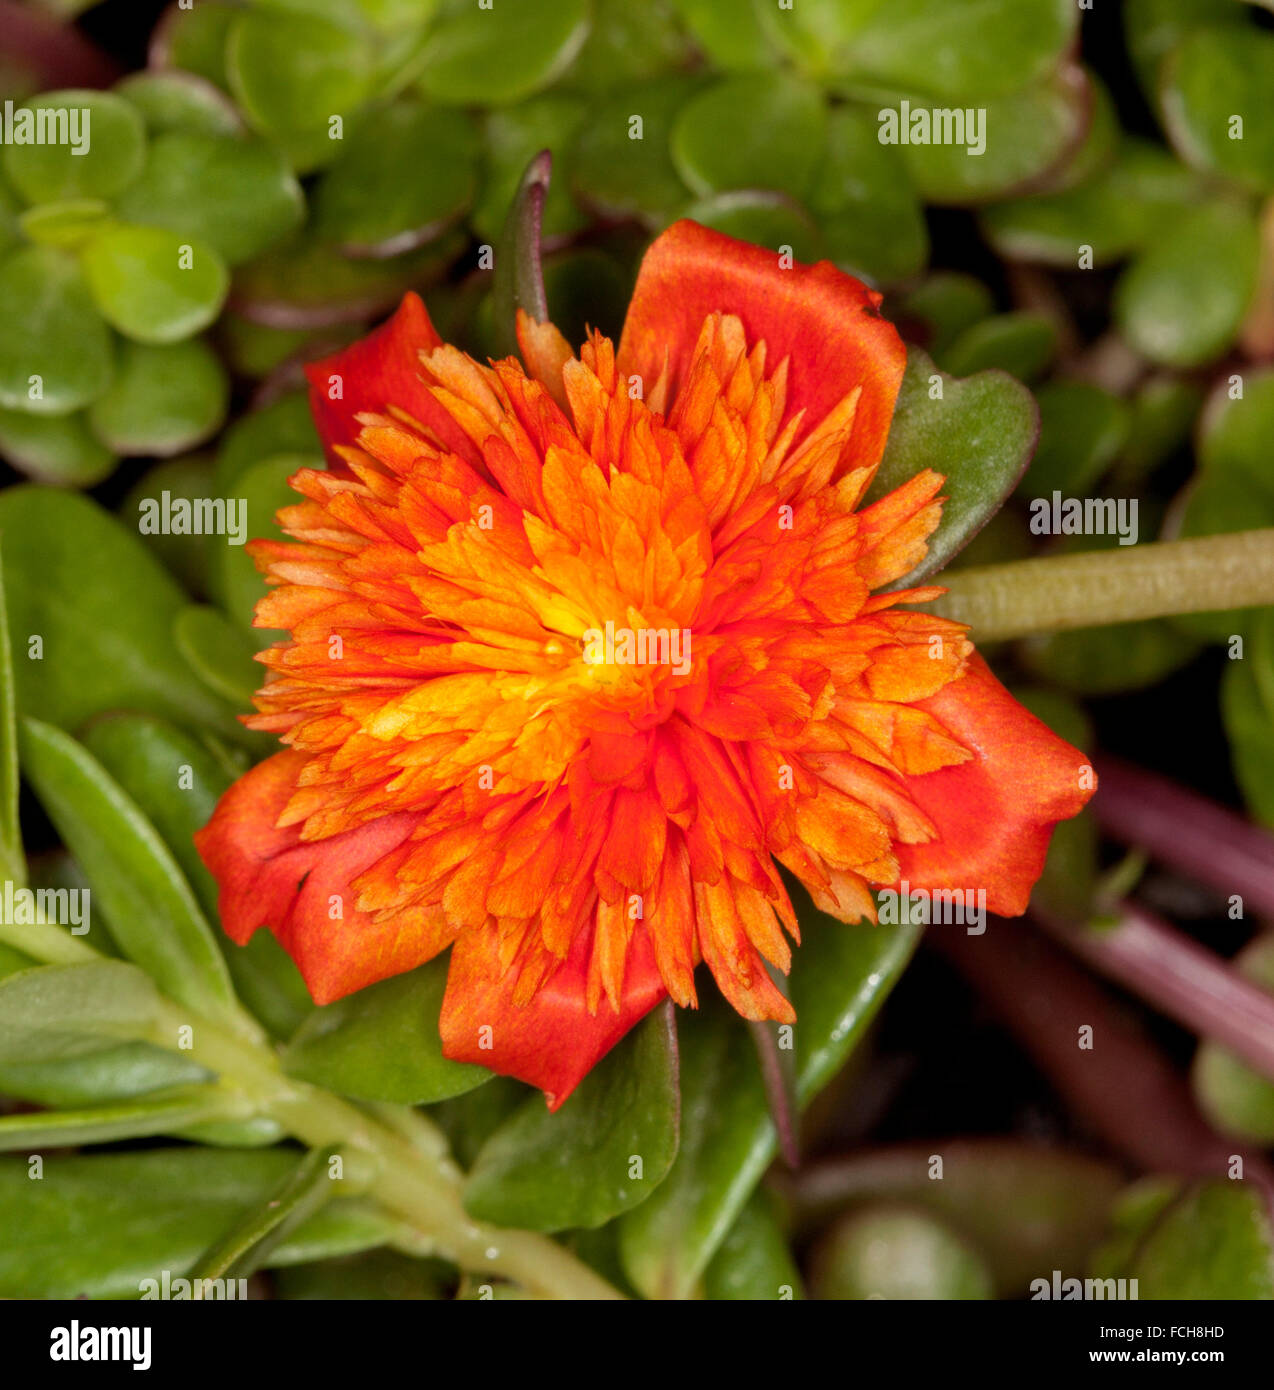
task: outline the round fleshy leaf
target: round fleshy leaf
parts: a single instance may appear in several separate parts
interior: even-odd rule
[[[684,204],[690,193],[674,166],[669,147],[675,118],[694,92],[702,86],[701,79],[686,75],[676,75],[616,92],[597,101],[575,145],[570,167],[574,187],[580,199],[605,217],[637,217],[653,229],[666,225]]]
[[[213,0],[200,0],[199,4],[184,8],[175,2],[166,10],[152,36],[149,54],[149,68],[162,70],[179,69],[194,74],[222,89],[227,88],[226,49],[232,25],[241,12],[237,5]]]
[[[1056,489],[1068,496],[1084,497],[1114,462],[1129,436],[1130,412],[1123,400],[1095,385],[1079,381],[1055,381],[1044,384],[1036,393],[1041,417],[1040,444],[1018,490],[1026,497],[1047,497]]]
[[[478,137],[467,115],[447,109],[432,109],[414,101],[401,101],[369,115],[343,144],[341,153],[320,178],[313,196],[313,231],[320,238],[338,244],[346,255],[385,257],[409,251],[433,239],[467,210],[474,198],[477,179]]]
[[[967,329],[944,354],[942,366],[957,376],[967,376],[977,372],[997,368],[1010,372],[1024,382],[1034,380],[1046,370],[1057,350],[1057,331],[1051,319],[1044,314],[1030,311],[1016,311],[984,319]]]
[[[301,189],[281,155],[263,140],[181,131],[160,135],[151,142],[142,174],[116,203],[117,214],[125,221],[162,227],[183,237],[199,238],[231,266],[252,258],[295,229],[304,218],[305,202]]]
[[[368,39],[317,16],[260,9],[239,15],[230,28],[226,49],[227,77],[232,91],[250,122],[261,131],[284,142],[290,148],[295,167],[307,169],[338,156],[342,142],[330,138],[332,118],[348,116],[372,93],[373,61]]]
[[[114,453],[103,445],[88,428],[85,411],[59,416],[39,416],[20,411],[0,410],[0,456],[34,480],[54,485],[88,488],[102,481],[113,472],[117,461]]]
[[[1123,145],[1114,163],[1088,182],[1065,191],[1009,201],[987,208],[980,222],[993,246],[1005,256],[1074,269],[1090,256],[1093,266],[1108,264],[1145,245],[1172,217],[1196,203],[1201,193],[1200,180],[1157,144],[1131,137]]]
[[[1173,51],[1162,72],[1161,100],[1169,139],[1183,158],[1196,167],[1220,174],[1259,192],[1274,189],[1274,113],[1270,106],[1270,94],[1274,87],[1274,33],[1226,27],[1194,31]]]
[[[243,521],[242,533],[248,540],[259,538],[284,539],[274,517],[278,509],[296,504],[299,499],[286,480],[303,467],[323,468],[321,456],[273,455],[256,461],[242,471],[234,481],[232,494],[227,498]],[[266,593],[265,581],[242,544],[213,546],[210,581],[214,598],[258,650],[286,637],[284,632],[252,627],[256,602]]]
[[[695,59],[695,50],[671,9],[663,5],[634,6],[630,0],[591,0],[592,20],[588,36],[562,79],[561,86],[601,97],[622,84],[651,81],[673,69],[689,65]]]
[[[498,105],[520,101],[548,85],[570,65],[587,37],[589,26],[588,0],[557,0],[551,7],[509,0],[484,10],[467,0],[447,0],[420,56],[420,89],[430,98],[449,105]]]
[[[824,256],[823,241],[816,222],[802,205],[780,192],[740,190],[715,195],[693,202],[683,208],[680,215],[727,235],[770,248],[777,256],[785,253],[800,261],[813,262]]]
[[[1274,828],[1274,609],[1255,610],[1248,625],[1248,652],[1243,660],[1226,661],[1221,684],[1221,709],[1234,774],[1252,816],[1263,825]]]
[[[1132,62],[1143,90],[1149,101],[1158,102],[1160,94],[1160,77],[1165,60],[1194,30],[1236,27],[1250,29],[1252,16],[1249,0],[1125,0],[1123,12],[1124,35]]]
[[[360,324],[395,309],[406,290],[432,280],[450,266],[466,240],[459,228],[416,250],[386,259],[353,259],[341,254],[338,248],[320,241],[307,228],[302,234],[275,247],[238,270],[235,280],[232,307],[249,321],[287,330],[328,328],[335,325]]]
[[[68,255],[51,247],[33,247],[18,251],[0,263],[0,406],[37,414],[66,414],[91,402],[106,388],[112,372],[113,346],[109,331],[94,303],[78,266]]]
[[[965,143],[915,143],[911,138],[912,126],[908,123],[908,144],[900,146],[916,187],[927,201],[956,205],[982,202],[1016,193],[1063,165],[1083,139],[1092,110],[1092,95],[1085,75],[1078,67],[1064,67],[1049,79],[1003,96],[978,101],[971,123],[963,107]],[[950,127],[953,136],[960,131],[955,116]],[[929,110],[927,106],[913,106],[910,114],[914,122],[916,109]],[[903,126],[900,115],[898,134],[900,145]],[[984,141],[983,153],[973,153]],[[929,135],[934,136],[931,116]]]
[[[1109,88],[1092,69],[1086,67],[1084,71],[1093,99],[1093,107],[1084,137],[1063,165],[1049,176],[1050,189],[1060,192],[1085,184],[1110,168],[1116,156],[1121,138],[1119,115]]]
[[[1028,389],[1004,373],[992,370],[959,382],[937,371],[929,356],[917,349],[909,349],[906,369],[896,405],[885,453],[866,499],[871,502],[902,485],[928,466],[944,476],[945,501],[938,529],[929,537],[926,556],[918,567],[891,587],[904,587],[920,583],[942,568],[975,536],[1009,496],[1026,468],[1038,438],[1038,410]]]
[[[306,391],[283,395],[265,406],[239,417],[225,433],[220,443],[216,459],[216,494],[229,496],[241,474],[254,463],[273,454],[316,454],[320,447]]]
[[[124,344],[112,385],[89,407],[89,422],[95,435],[118,454],[168,457],[194,447],[215,433],[224,419],[229,397],[229,380],[217,356],[203,340],[194,339],[163,347],[130,342]]]
[[[514,107],[495,108],[486,115],[483,125],[484,165],[481,190],[469,220],[479,237],[493,244],[498,239],[520,180],[529,162],[543,149],[553,152],[554,167],[541,219],[541,235],[548,240],[576,232],[587,222],[571,196],[569,152],[582,121],[590,108],[578,97],[553,92]],[[590,130],[597,118],[589,120]]]
[[[921,205],[897,150],[880,144],[878,122],[850,106],[834,111],[829,122],[825,156],[807,200],[823,234],[827,255],[844,269],[880,284],[909,278],[920,271],[928,254],[928,235]]]
[[[750,3],[724,6],[717,0],[670,0],[673,6],[698,44],[714,65],[727,70],[753,71],[772,67],[776,55],[760,18],[759,7]]]
[[[1216,200],[1176,219],[1123,276],[1114,295],[1115,322],[1131,346],[1153,361],[1179,368],[1193,367],[1220,357],[1237,336],[1255,289],[1260,240],[1254,217],[1245,206]]]
[[[807,192],[820,163],[826,139],[827,111],[824,97],[817,87],[780,72],[729,77],[689,100],[674,123],[671,145],[672,160],[687,186],[702,196],[729,190],[758,188],[778,190],[800,199]]]
[[[211,461],[205,453],[163,461],[151,468],[138,479],[119,508],[120,518],[130,527],[135,527],[151,503],[158,503],[162,507],[165,494],[171,499],[180,499],[192,508],[196,499],[217,496]],[[190,594],[206,594],[209,546],[220,541],[217,537],[149,531],[140,534],[144,544]]]
[[[72,199],[35,205],[21,215],[19,222],[22,234],[31,242],[73,250],[97,233],[101,228],[110,211],[108,204],[99,199]]]
[[[872,6],[869,20],[845,35],[846,42],[827,60],[839,75],[927,93],[938,98],[968,97],[982,103],[1041,83],[1074,39],[1080,14],[1074,0],[967,0],[957,5],[944,0],[890,0]],[[847,12],[856,19],[866,6],[862,0],[851,0]],[[833,14],[846,7],[822,0],[817,9]]]
[[[909,323],[904,336],[921,344],[934,356],[941,356],[964,331],[983,319],[990,317],[994,310],[994,297],[981,281],[961,272],[939,271],[931,275],[902,298],[897,315],[891,311],[888,316],[894,321],[918,320],[921,336],[911,331]]]
[[[237,707],[246,710],[251,708],[253,697],[263,682],[262,668],[253,660],[253,651],[240,632],[220,610],[204,604],[192,604],[177,615],[173,627],[173,636],[176,647],[191,668],[211,690]]]
[[[836,1300],[986,1300],[994,1297],[992,1276],[980,1254],[952,1229],[927,1213],[899,1208],[879,1206],[856,1212],[836,1224],[820,1243],[812,1258],[811,1285],[818,1298]]]
[[[219,87],[192,72],[172,70],[135,72],[116,85],[115,92],[125,98],[137,109],[152,136],[178,131],[206,135],[236,135],[244,133],[244,123],[234,105]]]
[[[1274,372],[1266,370],[1244,374],[1242,396],[1236,399],[1229,381],[1220,382],[1201,413],[1198,448],[1199,468],[1185,490],[1177,522],[1178,533],[1185,537],[1229,533],[1274,525],[1274,485],[1268,466],[1269,439],[1274,436]],[[1227,642],[1232,634],[1246,634],[1258,610],[1179,615],[1174,621],[1185,630],[1215,642]],[[1232,663],[1247,668],[1248,661]]]
[[[217,317],[227,292],[229,280],[226,266],[214,250],[203,243],[161,227],[121,224],[110,227],[88,243],[82,253],[82,266],[95,302],[107,321],[127,337],[148,344],[166,344],[186,339],[209,325]]]
[[[9,182],[30,204],[80,198],[110,198],[121,192],[140,173],[145,153],[145,126],[138,112],[124,99],[106,92],[70,90],[40,95],[13,112],[13,121],[21,122],[26,111],[32,124],[31,138],[43,138],[43,143],[10,143],[4,148],[3,167]],[[9,136],[11,142],[21,130],[16,125]]]

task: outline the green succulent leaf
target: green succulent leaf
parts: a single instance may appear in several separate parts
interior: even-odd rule
[[[218,315],[227,294],[229,279],[224,262],[208,244],[164,228],[147,225],[113,224],[89,240],[81,251],[81,262],[90,291],[101,315],[123,335],[141,343],[165,345],[187,338],[207,327]]]
[[[189,449],[214,435],[224,420],[231,387],[217,354],[202,340],[192,339],[162,347],[133,342],[123,344],[116,373],[108,389],[89,406],[88,423],[94,435],[115,454],[169,457]]]
[[[34,480],[56,486],[89,488],[102,481],[114,471],[117,461],[115,454],[98,440],[89,428],[85,411],[61,416],[37,416],[20,411],[0,409],[0,453],[16,468]]]
[[[921,204],[898,151],[878,141],[879,126],[868,115],[852,107],[840,107],[830,116],[824,161],[815,178],[807,203],[817,218],[829,257],[846,270],[882,284],[907,279],[918,273],[927,259],[929,242]]]
[[[671,134],[672,161],[684,182],[700,196],[740,189],[769,188],[799,199],[807,193],[820,163],[826,138],[827,112],[824,97],[816,87],[779,72],[728,77],[690,99],[678,115]]]
[[[333,1003],[313,1010],[289,1043],[283,1055],[284,1067],[291,1075],[357,1099],[426,1105],[468,1092],[492,1078],[488,1069],[444,1059],[439,1031],[439,1018],[449,962],[443,958],[370,986]]]
[[[1064,66],[1048,79],[1000,96],[978,100],[972,133],[965,115],[965,145],[953,141],[941,143],[909,143],[899,146],[915,186],[928,202],[956,205],[975,204],[1015,195],[1063,169],[1080,147],[1090,123],[1094,98],[1086,75],[1078,68]],[[986,147],[976,155],[978,126],[983,126]]]
[[[548,1112],[540,1096],[531,1096],[486,1141],[473,1164],[464,1195],[465,1208],[476,1217],[503,1225],[546,1231],[598,1227],[647,1200],[665,1178],[676,1156],[679,1138],[678,1054],[673,1006],[666,1002],[594,1068],[556,1114]]]
[[[884,1205],[854,1212],[833,1225],[812,1256],[811,1283],[818,1297],[838,1301],[866,1299],[980,1301],[993,1297],[993,1278],[983,1258],[964,1238],[928,1213]]]
[[[162,227],[182,238],[196,238],[232,267],[250,259],[298,228],[305,215],[305,201],[300,187],[280,153],[263,140],[176,129],[152,139],[141,175],[115,204],[122,221]]]
[[[109,199],[123,191],[141,171],[145,150],[145,128],[141,117],[127,101],[109,92],[72,90],[41,94],[17,110],[33,112],[31,118],[53,128],[42,143],[8,143],[1,162],[6,178],[29,204],[79,198]]]
[[[1080,13],[1071,0],[968,0],[956,6],[941,0],[852,0],[847,6],[821,0],[814,13],[850,16],[837,49],[827,59],[833,73],[859,81],[925,92],[937,98],[997,98],[1042,82],[1056,65],[1076,33]],[[775,27],[786,17],[776,16]]]
[[[804,1297],[802,1281],[773,1201],[764,1190],[758,1190],[744,1207],[704,1273],[704,1297],[710,1300],[785,1301]]]
[[[868,496],[871,501],[896,488],[928,466],[945,475],[944,493],[947,497],[938,529],[929,537],[926,558],[896,586],[913,586],[937,572],[975,535],[1014,489],[1034,450],[1038,433],[1038,411],[1030,392],[1003,372],[990,371],[959,381],[940,373],[925,353],[911,348],[884,456]]]
[[[71,1147],[176,1133],[192,1125],[222,1118],[240,1103],[228,1100],[223,1092],[210,1085],[198,1085],[83,1109],[20,1114],[0,1117],[0,1151],[6,1152]]]
[[[45,1180],[32,1182],[25,1159],[0,1160],[0,1220],[9,1236],[0,1246],[0,1296],[15,1298],[116,1298],[159,1297],[164,1270],[179,1278],[230,1225],[261,1204],[295,1166],[295,1157],[281,1150],[227,1151],[191,1147],[86,1156],[51,1156],[45,1160]],[[345,1199],[316,1214],[270,1255],[271,1263],[302,1263],[381,1245],[398,1234],[395,1224],[365,1203]],[[80,1232],[74,1242],[66,1239],[68,1229]]]
[[[1269,109],[1268,94],[1274,83],[1274,33],[1235,27],[1200,28],[1186,36],[1180,46],[1173,50],[1161,73],[1161,101],[1167,132],[1176,150],[1194,167],[1217,173],[1259,193],[1274,189],[1274,118]]]
[[[1217,1180],[1188,1185],[1178,1196],[1169,1188],[1136,1186],[1126,1195],[1123,1213],[1116,1212],[1115,1236],[1093,1259],[1098,1278],[1136,1278],[1139,1299],[1214,1299],[1269,1300],[1274,1298],[1274,1238],[1264,1197],[1253,1183]]]
[[[189,600],[134,532],[85,497],[56,490],[26,486],[7,489],[0,496],[0,527],[19,709],[65,729],[77,728],[93,715],[109,709],[127,708],[158,714],[187,727],[214,727],[235,738],[241,733],[227,706],[209,693],[171,648],[172,621]]]
[[[150,135],[157,136],[172,132],[185,132],[204,135],[239,135],[245,131],[244,123],[233,103],[217,85],[193,73],[180,70],[152,70],[131,73],[116,85],[115,92],[130,102],[141,115]],[[217,6],[200,5],[201,12]]]
[[[67,846],[83,868],[112,927],[112,938],[129,957],[144,968],[170,997],[242,1031],[252,1032],[234,997],[228,973],[212,932],[170,851],[136,805],[83,746],[53,726],[27,717],[20,726],[19,739],[23,770]]]
[[[170,723],[150,716],[117,713],[93,721],[84,734],[85,746],[141,809],[165,843],[210,922],[218,922],[218,887],[195,848],[192,835],[209,821],[218,800],[230,784],[231,777],[202,742]],[[268,932],[260,931],[243,947],[235,944],[218,931],[214,936],[227,964],[237,995],[276,1038],[290,1036],[314,1010],[307,990],[296,966]]]
[[[433,109],[418,102],[400,101],[368,116],[345,143],[341,153],[320,178],[313,196],[314,231],[323,239],[339,244],[347,255],[382,256],[400,254],[432,240],[464,214],[473,202],[477,184],[478,135],[466,114],[446,109]]]
[[[571,175],[579,199],[604,216],[637,218],[653,229],[669,223],[690,195],[669,154],[674,119],[703,82],[692,75],[675,74],[635,87],[621,89],[603,97],[592,107],[588,121],[583,126],[572,154]]]
[[[367,37],[317,15],[259,8],[236,15],[227,32],[225,54],[227,82],[250,124],[285,147],[297,171],[306,172],[337,157],[343,148],[333,121],[351,116],[371,94],[374,72],[372,47]]]
[[[1213,1125],[1223,1133],[1261,1145],[1274,1144],[1274,1081],[1260,1074],[1218,1043],[1205,1039],[1198,1048],[1191,1073],[1192,1088],[1200,1107]],[[1274,992],[1274,933],[1253,939],[1235,958],[1234,965],[1247,978],[1266,989]],[[1266,673],[1267,678],[1274,678],[1273,663]]]
[[[673,1168],[655,1193],[636,1210],[620,1218],[620,1252],[627,1278],[647,1297],[673,1298],[690,1296],[742,1210],[775,1152],[776,1138],[752,1044],[741,1021],[726,1007],[705,999],[702,1009],[683,1013],[679,1020],[681,1071],[681,1143]],[[790,992],[798,1021],[794,1027],[798,1100],[804,1105],[827,1083],[847,1058],[906,965],[918,939],[918,928],[839,924],[812,911],[802,914],[802,943],[794,958]]]
[[[113,369],[113,347],[108,329],[73,258],[57,248],[33,246],[15,252],[0,263],[0,406],[33,414],[66,415],[90,403],[107,388]]]
[[[590,10],[587,0],[563,0],[547,8],[514,0],[485,10],[464,0],[445,0],[440,18],[431,31],[421,53],[419,87],[429,98],[450,105],[500,105],[520,101],[547,86],[571,64],[589,34]]]
[[[0,980],[0,1065],[66,1061],[117,1047],[122,1040],[142,1040],[158,1026],[160,999],[153,980],[136,966],[116,960],[92,959],[80,963],[41,966],[17,971]]]
[[[1255,291],[1259,248],[1258,230],[1251,212],[1243,205],[1215,199],[1174,220],[1124,275],[1115,291],[1114,312],[1117,326],[1132,347],[1153,361],[1174,368],[1190,368],[1211,361],[1226,351],[1236,338]]]

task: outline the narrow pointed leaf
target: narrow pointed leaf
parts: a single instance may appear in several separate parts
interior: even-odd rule
[[[680,1150],[672,1171],[650,1199],[620,1222],[620,1255],[629,1280],[647,1297],[682,1298],[691,1296],[775,1153],[776,1137],[762,1082],[743,1022],[724,1006],[707,999],[699,1011],[685,1013],[680,1020],[682,1120]],[[805,1106],[846,1060],[901,974],[918,940],[920,928],[839,924],[812,910],[802,914],[803,942],[794,959],[791,980],[798,1103]]]
[[[19,971],[0,981],[0,1064],[54,1061],[114,1048],[123,1040],[145,1039],[153,1035],[161,999],[149,977],[136,967],[122,961],[102,959],[76,964],[43,966]]]
[[[214,1086],[198,1085],[174,1091],[81,1110],[45,1111],[0,1117],[0,1151],[33,1151],[49,1148],[60,1148],[175,1133],[189,1125],[223,1118],[240,1103],[228,1100],[226,1094]]]
[[[335,1148],[313,1149],[304,1156],[284,1181],[201,1256],[191,1271],[191,1279],[244,1278],[260,1267],[287,1234],[328,1202],[336,1193],[336,1184],[329,1174],[329,1163],[336,1152]]]
[[[98,761],[80,744],[53,726],[26,718],[19,739],[24,770],[48,814],[93,885],[93,895],[112,924],[114,938],[123,951],[147,971],[167,995],[240,1030],[252,1030],[234,997],[227,968],[190,888],[167,847],[135,802],[112,780]]]

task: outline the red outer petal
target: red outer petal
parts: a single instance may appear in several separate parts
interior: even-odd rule
[[[854,466],[875,466],[883,452],[906,359],[905,348],[893,325],[878,314],[881,296],[827,262],[781,269],[777,254],[682,219],[656,239],[643,259],[621,339],[618,361],[623,374],[640,374],[649,387],[659,379],[667,353],[673,401],[706,317],[715,310],[740,317],[750,343],[763,338],[767,346],[767,370],[774,371],[783,358],[791,357],[787,415],[805,409],[804,430],[814,427],[854,387],[862,386],[851,438]]]
[[[335,354],[305,366],[310,383],[310,406],[331,468],[348,471],[334,449],[354,444],[361,427],[355,417],[362,412],[384,413],[390,405],[401,407],[419,420],[432,422],[441,411],[420,376],[419,352],[438,347],[442,342],[419,295],[409,291],[395,314],[370,334]],[[342,379],[342,399],[329,399],[329,381],[334,374]]]
[[[495,929],[464,932],[454,945],[440,1022],[444,1054],[453,1060],[477,1063],[527,1082],[545,1091],[550,1111],[558,1109],[593,1066],[666,995],[648,936],[638,928],[630,941],[619,1014],[603,998],[595,1015],[589,1015],[586,1003],[591,933],[580,933],[566,961],[524,1007],[513,1003],[514,973],[501,970]],[[483,1049],[479,1043],[489,1036],[491,1047]]]
[[[220,887],[219,910],[226,933],[242,946],[260,926],[268,926],[298,966],[316,1003],[324,1004],[387,977],[410,970],[435,954],[437,947],[392,921],[379,924],[355,908],[351,881],[404,841],[416,823],[415,816],[401,814],[385,817],[352,831],[317,842],[300,842],[298,826],[277,830],[275,823],[296,788],[296,780],[306,756],[288,750],[263,761],[226,791],[208,824],[194,836],[196,847]],[[329,918],[329,900],[334,893],[345,901],[342,919]]]
[[[1088,756],[1055,735],[1010,695],[979,656],[973,656],[964,676],[917,706],[933,715],[976,755],[970,762],[907,778],[907,791],[937,828],[938,838],[924,845],[897,845],[900,876],[914,889],[985,889],[987,910],[1007,917],[1022,914],[1042,869],[1053,825],[1078,813],[1094,792],[1080,787],[1081,768],[1090,767]]]

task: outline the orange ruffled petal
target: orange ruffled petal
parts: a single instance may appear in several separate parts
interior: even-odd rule
[[[643,259],[618,350],[619,371],[642,376],[648,392],[666,375],[670,400],[683,384],[704,320],[713,313],[738,316],[749,343],[764,341],[771,371],[787,358],[791,364],[787,386],[788,418],[803,411],[803,431],[814,429],[852,390],[861,389],[853,421],[849,452],[857,466],[874,467],[882,456],[906,360],[905,348],[892,324],[879,315],[880,295],[826,261],[810,266],[785,263],[771,250],[741,242],[685,219],[675,223],[656,239]]]
[[[989,911],[1011,917],[1025,912],[1033,886],[1041,872],[1054,825],[1079,813],[1097,785],[1087,756],[1056,735],[1012,697],[979,656],[972,657],[964,676],[918,704],[975,755],[968,761],[907,779],[907,790],[914,803],[929,817],[938,833],[930,842],[898,847],[899,875],[915,889],[985,889]]]

